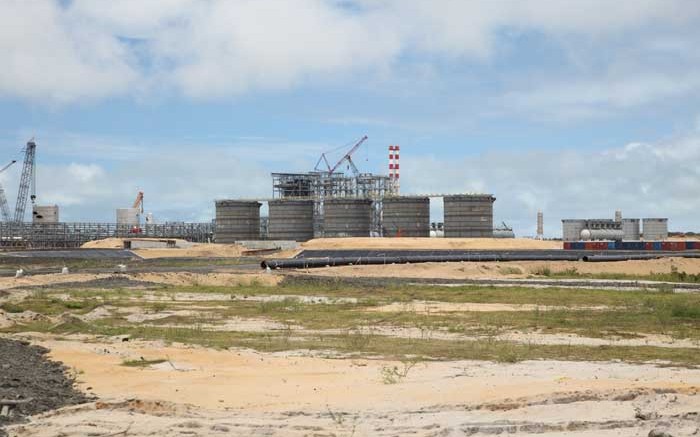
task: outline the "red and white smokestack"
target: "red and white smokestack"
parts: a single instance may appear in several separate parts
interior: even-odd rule
[[[399,190],[399,145],[389,145],[389,178],[391,186],[391,190],[394,194],[398,194]]]

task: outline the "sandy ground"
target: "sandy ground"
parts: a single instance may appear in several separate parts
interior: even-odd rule
[[[651,260],[591,263],[580,261],[530,261],[508,262],[466,262],[444,263],[427,263],[332,267],[301,270],[296,271],[315,275],[357,277],[392,277],[457,279],[524,278],[532,276],[543,268],[548,268],[553,272],[560,272],[574,269],[581,274],[597,274],[614,273],[632,275],[646,275],[654,273],[670,273],[673,267],[677,268],[679,272],[685,272],[689,274],[700,274],[700,259],[669,258]]]
[[[244,249],[242,246],[231,244],[223,244],[191,243],[184,240],[172,239],[168,240],[174,240],[179,247],[173,248],[148,248],[134,249],[133,252],[139,256],[146,259],[159,258],[184,257],[240,257]],[[124,240],[128,239],[116,238],[107,238],[105,239],[87,242],[81,246],[82,248],[103,249],[122,249]],[[155,241],[162,241],[162,239],[152,238],[138,238],[138,240]]]
[[[244,249],[240,246],[232,244],[210,244],[204,243],[200,244],[190,243],[191,247],[181,248],[148,248],[131,250],[136,254],[144,259],[181,257],[185,258],[210,257],[224,257],[233,258],[240,257]]]
[[[398,250],[409,249],[522,249],[562,249],[562,241],[545,241],[519,238],[513,239],[480,238],[373,238],[332,238],[314,239],[302,244],[302,248],[307,249],[394,249]]]
[[[50,348],[52,356],[78,371],[80,387],[99,396],[100,402],[81,407],[72,407],[34,418],[31,423],[10,428],[11,436],[104,435],[121,432],[125,435],[259,435],[276,436],[329,435],[344,436],[387,435],[447,436],[506,433],[584,436],[646,436],[652,428],[671,430],[674,436],[691,435],[698,429],[700,370],[617,363],[584,363],[534,361],[511,364],[466,361],[421,363],[409,368],[405,377],[394,383],[385,383],[384,368],[405,368],[405,363],[374,360],[335,360],[300,354],[263,354],[246,351],[217,351],[193,347],[166,346],[150,342],[105,342],[57,341],[44,337],[38,343]],[[147,359],[166,358],[170,361],[143,369],[120,366],[123,359]]]
[[[504,311],[508,312],[531,311],[548,311],[565,309],[570,311],[583,310],[601,310],[612,309],[611,307],[601,306],[552,306],[528,304],[479,303],[461,303],[429,301],[416,300],[408,302],[394,302],[390,304],[367,308],[367,311],[374,312],[411,312],[419,314],[435,314],[457,312],[485,312]]]

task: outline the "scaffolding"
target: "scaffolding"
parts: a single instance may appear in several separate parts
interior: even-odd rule
[[[146,224],[137,229],[132,226],[110,223],[24,223],[2,222],[0,226],[0,247],[5,248],[49,249],[54,248],[77,248],[87,242],[107,238],[176,238],[194,242],[212,242],[214,225],[210,223],[190,223]]]
[[[395,186],[389,176],[366,173],[360,173],[355,176],[349,176],[340,172],[323,172],[316,171],[305,173],[272,173],[272,199],[283,199],[314,200],[314,232],[317,237],[323,237],[323,204],[326,199],[347,198],[369,199],[373,201],[371,227],[373,232],[379,233],[381,229],[381,218],[382,202],[385,197],[395,195]]]

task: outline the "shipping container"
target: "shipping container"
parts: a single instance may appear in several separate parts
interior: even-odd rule
[[[576,242],[571,242],[571,248],[574,250],[583,250],[585,249],[585,245],[584,242],[578,241]]]
[[[608,242],[607,247],[608,250],[614,250],[616,249],[616,245],[614,241],[610,241],[612,242]]]
[[[566,241],[564,242],[563,243],[563,249],[566,250],[570,250],[572,249],[571,244],[571,242]]]
[[[662,250],[667,251],[681,251],[685,250],[685,242],[679,241],[664,241],[666,242],[662,242]]]
[[[662,242],[660,241],[655,241],[657,242],[653,242],[653,250],[659,251],[663,250],[662,246]]]

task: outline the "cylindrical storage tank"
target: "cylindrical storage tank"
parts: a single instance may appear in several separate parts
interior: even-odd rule
[[[233,243],[237,241],[241,241],[260,240],[260,211],[261,203],[256,201],[221,200],[215,202],[215,214],[216,222],[214,238],[217,243]]]
[[[269,210],[268,233],[268,239],[273,240],[282,240],[307,241],[313,238],[314,234],[313,220],[314,206],[313,200],[273,200],[268,203]]]
[[[623,239],[627,241],[636,241],[640,240],[641,236],[640,229],[640,219],[622,219],[622,230],[624,235]]]
[[[455,195],[443,197],[444,209],[444,223],[445,237],[450,238],[473,238],[484,237],[489,238],[493,237],[493,204],[496,199],[491,195]]]
[[[59,207],[56,205],[51,205],[45,206],[33,205],[32,218],[33,223],[59,223]]]
[[[620,210],[616,210],[615,213],[615,217],[614,221],[617,222],[621,222],[622,220],[622,211]]]
[[[581,231],[585,229],[585,220],[579,219],[563,219],[562,222],[562,235],[563,241],[580,241]]]
[[[120,208],[116,210],[116,221],[117,225],[130,226],[139,226],[139,218],[140,210],[137,208]]]
[[[643,236],[645,240],[664,240],[668,238],[668,218],[642,218],[643,232]]]
[[[370,237],[370,232],[372,205],[372,201],[368,199],[329,199],[324,202],[324,237]]]
[[[382,230],[385,237],[430,237],[430,199],[427,197],[390,197],[384,199],[382,205]]]
[[[583,229],[580,234],[581,239],[585,241],[596,240],[623,240],[624,234],[623,230],[611,229]]]

